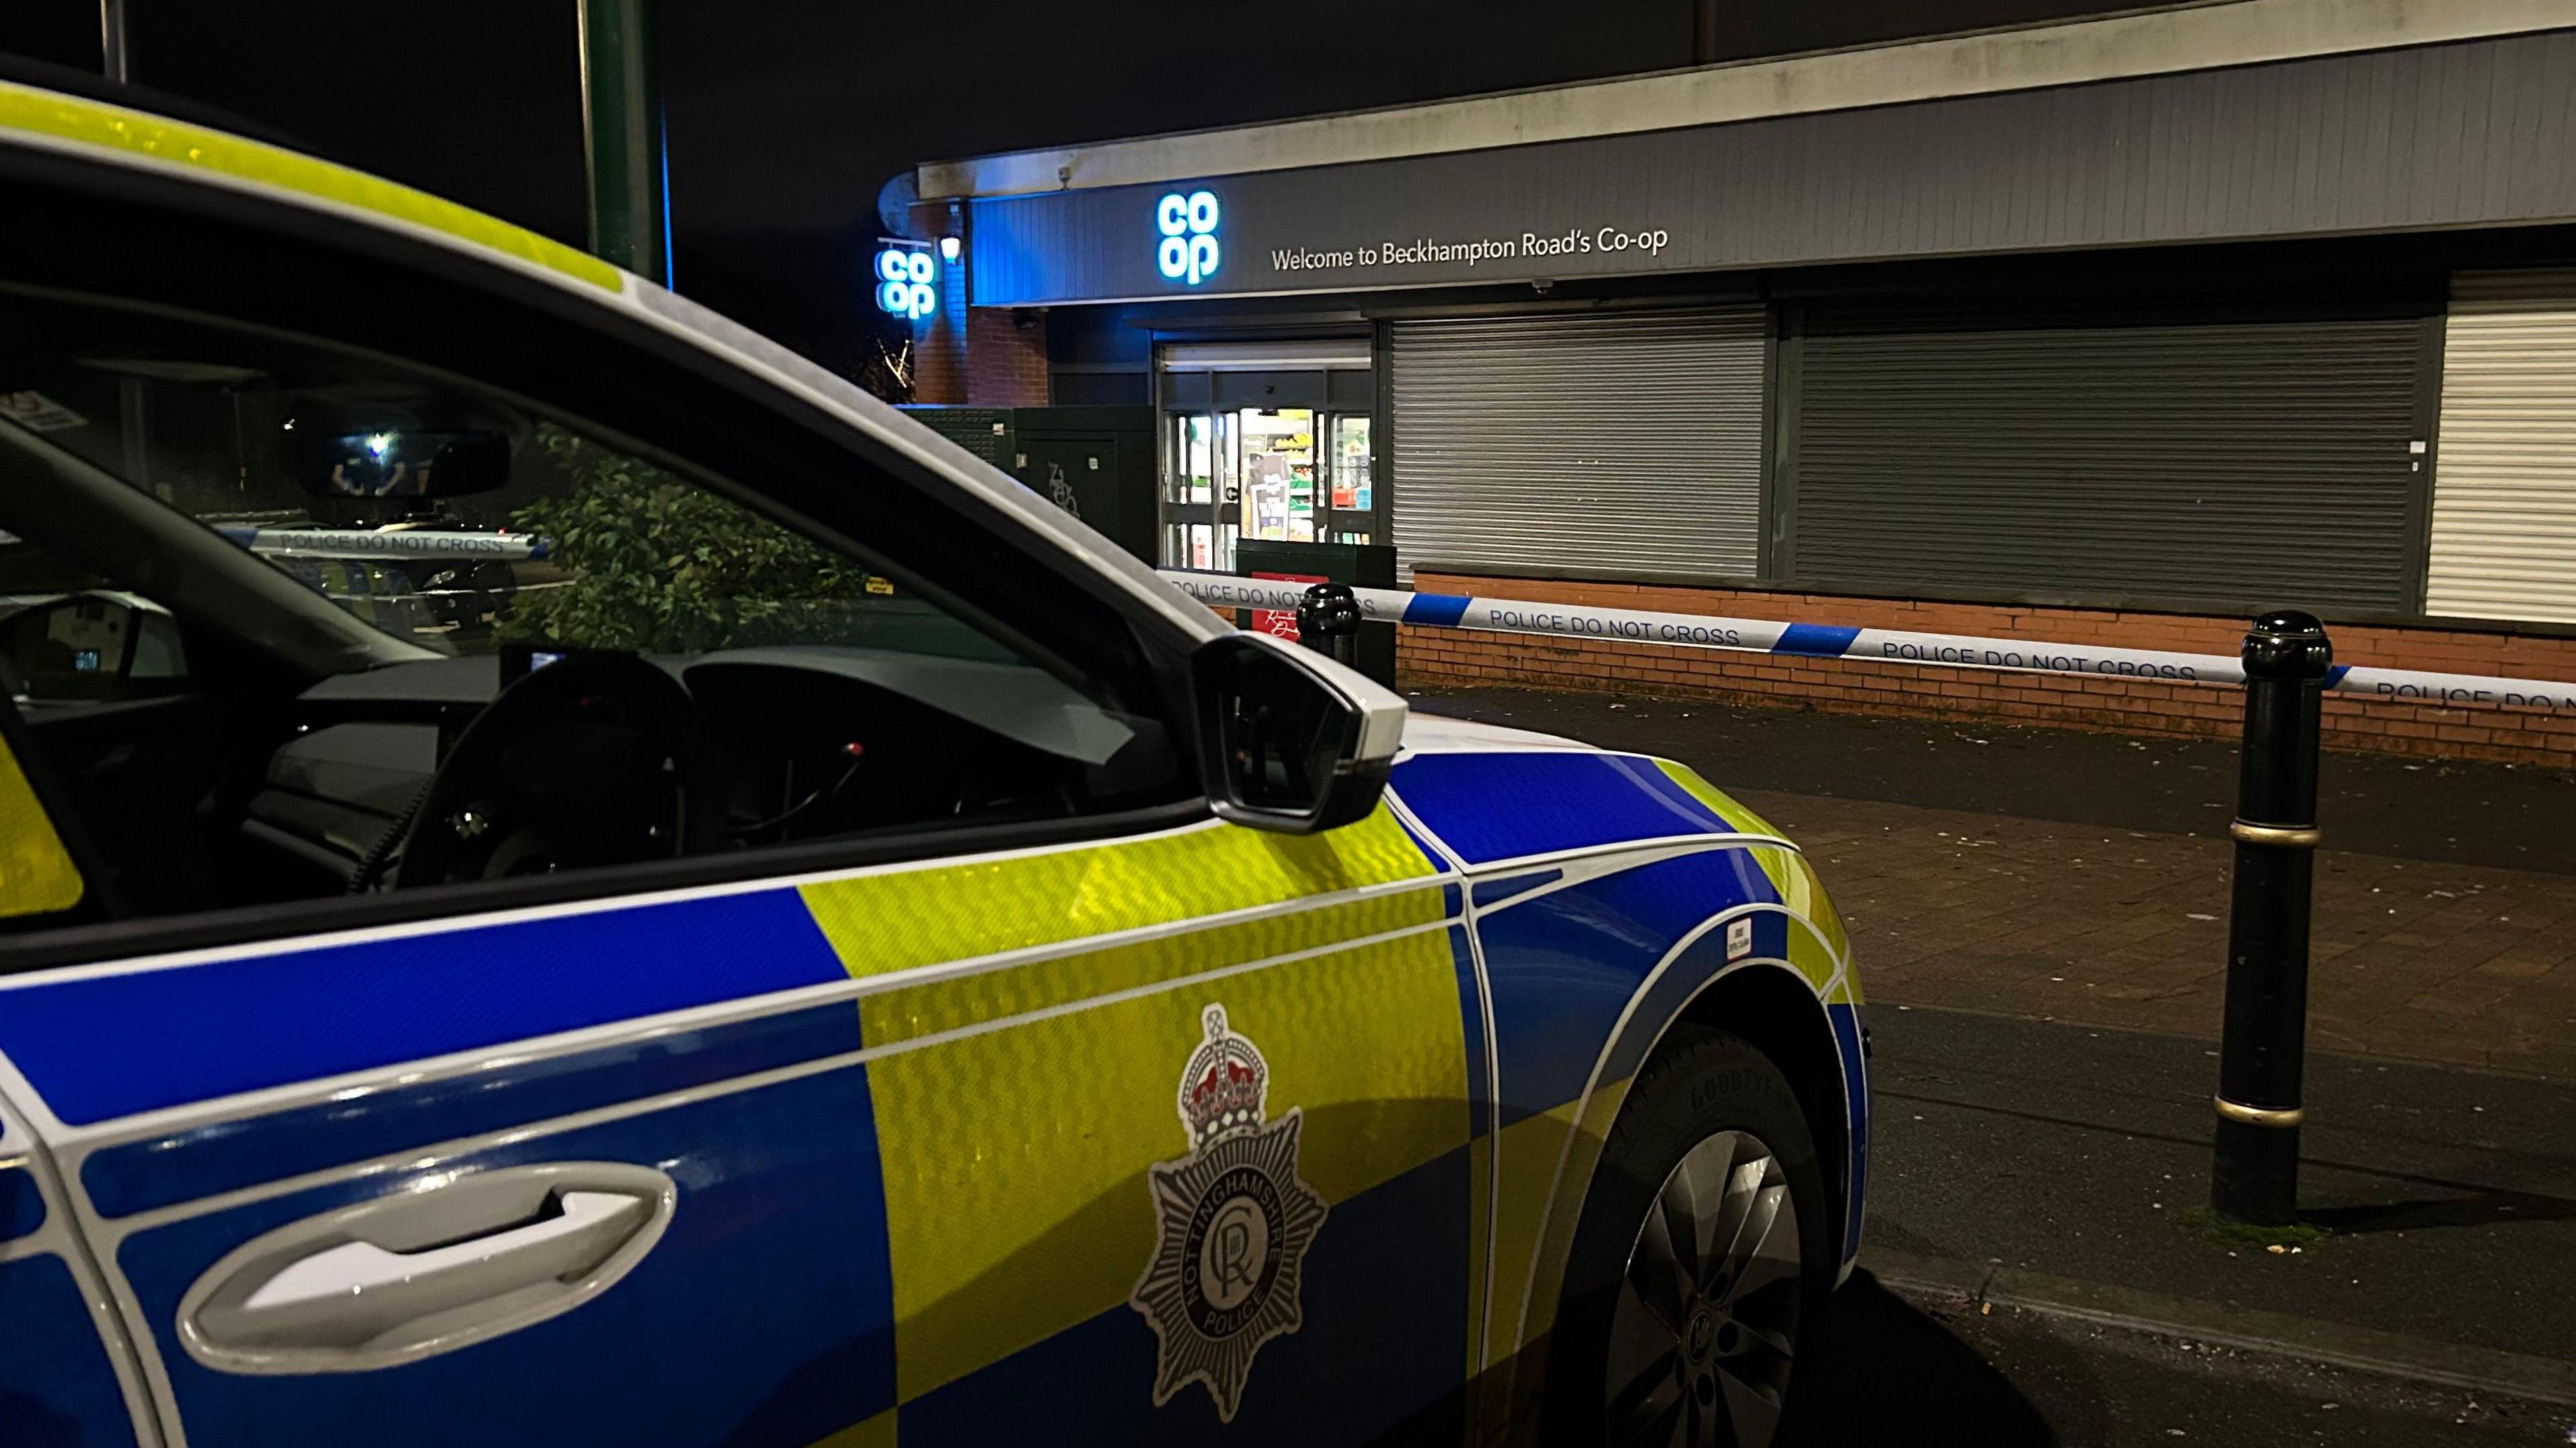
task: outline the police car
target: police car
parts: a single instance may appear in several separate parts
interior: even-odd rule
[[[844,1445],[1015,1442],[1768,1441],[1859,1235],[1868,1125],[1860,999],[1838,917],[1796,847],[1685,767],[1535,735],[1412,716],[1397,696],[1311,652],[1235,630],[1035,496],[811,364],[633,275],[438,199],[242,138],[31,88],[0,86],[0,630],[0,1438],[90,1444]]]

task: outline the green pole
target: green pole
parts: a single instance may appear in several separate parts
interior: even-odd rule
[[[579,12],[591,250],[601,257],[667,287],[671,281],[663,119],[650,42],[653,0],[577,0]]]

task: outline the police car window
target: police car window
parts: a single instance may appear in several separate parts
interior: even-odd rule
[[[781,643],[866,644],[1008,661],[1010,653],[936,608],[905,598],[891,581],[713,492],[551,422],[439,385],[370,374],[370,367],[331,357],[261,358],[257,366],[154,354],[119,356],[83,353],[15,357],[0,414],[209,526],[388,636],[444,654],[494,653],[516,640],[576,647],[678,652]]]
[[[508,397],[316,344],[63,303],[0,298],[0,672],[23,706],[188,691],[248,707],[229,758],[199,758],[169,782],[213,864],[162,909],[471,881],[907,830],[1060,818],[1166,801],[1184,792],[1177,756],[1155,713],[922,595],[890,561],[791,529],[710,483]],[[77,708],[49,712],[44,729],[69,743],[82,727]]]

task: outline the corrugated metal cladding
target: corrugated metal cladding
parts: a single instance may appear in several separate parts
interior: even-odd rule
[[[2432,512],[2426,612],[2435,615],[2576,623],[2576,271],[2459,276],[2455,282],[2446,330],[2439,446]]]
[[[1593,577],[1650,574],[1749,579],[1758,568],[1767,323],[1763,309],[1752,307],[1698,312],[1407,321],[1392,325],[1390,350],[1394,533],[1405,567],[1562,571]]]
[[[1981,596],[2413,612],[2410,512],[2423,323],[2413,320],[2299,320],[2197,325],[2065,325],[1819,315],[1803,341],[1794,462],[1795,518],[1790,571],[1813,584]]]

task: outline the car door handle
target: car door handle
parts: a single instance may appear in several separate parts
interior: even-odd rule
[[[615,1279],[657,1239],[674,1197],[668,1179],[647,1168],[605,1163],[513,1169],[365,1203],[269,1233],[209,1268],[182,1303],[180,1328],[192,1354],[214,1366],[253,1372],[344,1370],[383,1365],[441,1351],[566,1310]]]
[[[350,1241],[293,1262],[253,1289],[239,1310],[250,1320],[311,1320],[319,1326],[396,1314],[410,1316],[498,1294],[588,1268],[644,1223],[650,1208],[646,1199],[632,1194],[571,1190],[556,1197],[557,1212],[524,1225],[422,1251],[396,1252],[366,1241]]]

